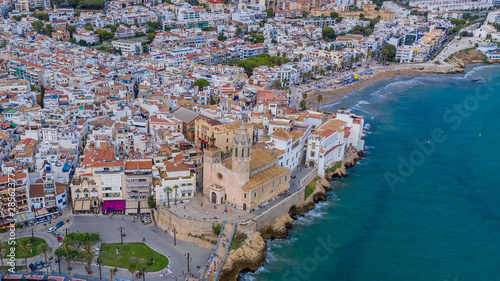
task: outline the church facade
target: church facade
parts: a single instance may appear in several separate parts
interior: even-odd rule
[[[233,147],[232,156],[221,160],[221,150],[213,145],[204,151],[203,183],[203,191],[205,196],[214,204],[230,204],[237,208],[247,211],[251,210],[290,188],[290,177],[291,173],[289,169],[278,165],[278,160],[279,154],[272,150],[263,148],[252,148],[252,139],[243,124],[233,138]]]

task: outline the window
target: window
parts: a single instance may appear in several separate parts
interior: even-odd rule
[[[188,197],[192,196],[191,195],[191,193],[188,193]]]
[[[247,197],[247,194],[245,192],[244,194],[244,199],[248,198]]]
[[[256,194],[258,193],[254,192],[254,198],[256,198]]]
[[[235,148],[235,157],[239,156],[238,155],[238,148]]]
[[[261,193],[264,194],[264,188],[262,188]]]
[[[312,150],[310,154],[312,158],[313,157],[315,156],[315,152],[313,151]]]
[[[285,176],[285,183],[287,180],[287,176]]]
[[[274,189],[275,185],[275,184],[274,181],[272,186]]]
[[[242,149],[241,153],[241,157],[244,157],[244,149]]]
[[[279,179],[279,184],[281,184],[281,179]]]

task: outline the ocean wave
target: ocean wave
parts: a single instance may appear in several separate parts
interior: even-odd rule
[[[371,115],[371,112],[368,111],[361,108],[360,106],[356,105],[352,107],[351,106],[351,110],[364,112],[365,113]]]
[[[362,100],[357,103],[359,104],[371,104],[369,102]]]
[[[369,130],[371,129],[371,125],[369,123],[365,123],[364,128],[362,129]]]
[[[468,72],[462,77],[465,79],[466,79],[475,73],[475,70],[472,70]]]

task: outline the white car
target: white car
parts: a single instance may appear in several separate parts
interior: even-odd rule
[[[48,230],[49,233],[51,233],[57,229],[56,227],[50,227]]]

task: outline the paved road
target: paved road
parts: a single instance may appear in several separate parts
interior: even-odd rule
[[[111,217],[102,215],[79,215],[71,218],[69,222],[59,229],[59,233],[65,233],[66,228],[70,232],[78,231],[85,232],[97,232],[101,235],[102,243],[115,243],[120,242],[120,227],[123,227],[123,231],[126,235],[123,242],[141,242],[144,237],[147,245],[156,251],[168,257],[170,261],[169,268],[178,278],[182,272],[187,270],[187,253],[190,253],[190,268],[191,272],[197,272],[197,266],[205,266],[210,250],[201,247],[194,243],[187,242],[177,239],[175,247],[173,237],[168,233],[151,225],[143,225],[136,221],[131,216],[115,216]],[[35,236],[45,239],[51,245],[53,249],[57,248],[57,239],[45,231],[49,226],[38,225],[33,227]],[[72,262],[73,273],[87,275],[83,264]],[[129,279],[133,276],[126,270],[120,270],[115,277]],[[31,236],[31,229],[25,230],[18,232],[17,238]],[[148,280],[162,280],[158,273],[147,273]],[[39,257],[28,258],[28,264],[42,259]],[[64,261],[61,265],[61,270],[67,273],[67,266]],[[103,276],[109,278],[109,269],[103,269]],[[91,267],[95,274],[98,274],[98,268],[94,263]],[[51,265],[56,272],[58,269],[58,265],[54,263]],[[18,263],[24,265],[24,259],[20,259]]]

